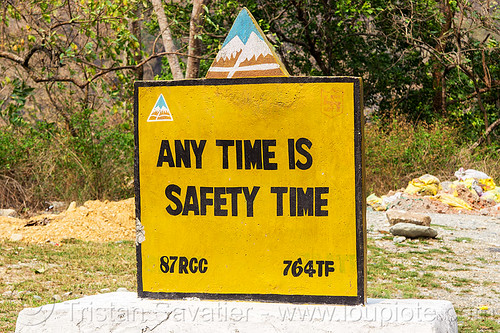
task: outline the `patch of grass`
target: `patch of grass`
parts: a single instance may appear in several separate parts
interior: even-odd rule
[[[453,271],[470,271],[470,269],[465,267],[456,267],[458,268],[454,268]]]
[[[434,274],[429,272],[425,272],[420,278],[416,280],[416,283],[418,287],[424,287],[430,289],[441,288],[441,285]]]
[[[368,248],[370,252],[368,264],[368,279],[371,283],[368,293],[369,297],[387,297],[387,295],[399,295],[405,298],[423,298],[419,291],[422,287],[430,289],[437,288],[443,288],[432,272],[425,272],[423,260],[432,260],[436,256],[443,255],[444,251],[432,249],[416,250],[411,249],[407,252],[392,252],[388,250],[374,246],[369,241]],[[402,259],[411,259],[411,269],[407,264],[397,263]],[[387,279],[393,281],[393,283],[386,283]],[[429,256],[429,252],[432,254],[429,259],[425,259]],[[436,270],[441,269],[439,266],[435,266]]]
[[[368,290],[368,297],[377,298],[390,298],[392,297],[389,288],[383,285],[378,285],[373,287]]]
[[[441,246],[441,250],[446,251],[444,252],[451,254],[455,252],[450,248],[446,246]]]
[[[500,332],[500,322],[492,318],[472,319],[460,316],[458,317],[459,325],[458,323],[459,328],[459,332],[464,333],[469,333],[490,332]]]
[[[417,278],[419,276],[418,272],[414,271],[404,270],[406,271],[400,271],[398,274],[399,277],[403,279],[410,278]]]
[[[432,271],[448,271],[448,269],[446,267],[434,265],[429,265],[424,269]]]
[[[473,284],[477,284],[478,282],[474,280],[466,278],[458,277],[453,277],[451,281],[450,281],[454,286],[459,287],[466,286]]]
[[[435,281],[431,281],[429,284],[430,287],[433,288],[442,288],[441,284]]]
[[[406,241],[406,242],[394,244],[397,246],[395,247],[406,248],[418,248],[418,246],[409,242]]]
[[[435,289],[469,297],[474,294],[474,286],[481,284],[485,286],[492,286],[495,282],[480,282],[472,279],[461,277],[451,277],[438,272],[467,271],[470,264],[461,262],[451,248],[444,246],[434,249],[426,249],[421,246],[417,249],[407,246],[387,249],[375,246],[375,240],[368,240],[368,278],[369,282],[367,290],[368,297],[377,298],[429,298]],[[500,332],[498,315],[492,314],[483,315],[473,311],[468,307],[459,307],[455,306],[455,310],[460,317],[459,332]],[[435,264],[437,259],[454,264],[452,268],[448,268]],[[490,294],[499,294],[493,287]]]
[[[415,280],[408,280],[410,281],[405,281],[405,283],[395,283],[394,286],[395,289],[402,292],[403,294],[403,298],[418,298],[419,295],[417,286],[416,285]]]
[[[56,294],[62,296],[62,301],[81,297],[85,295],[97,294],[102,288],[108,288],[113,291],[120,287],[124,287],[131,291],[136,289],[136,270],[135,247],[134,243],[129,241],[117,243],[113,242],[109,243],[77,242],[70,241],[58,246],[47,244],[25,244],[20,242],[0,241],[0,264],[6,273],[0,285],[0,321],[0,332],[10,332],[14,331],[17,315],[25,307],[35,307],[54,302],[52,296]],[[2,295],[7,291],[14,291],[14,296]]]
[[[465,265],[465,264],[458,261],[458,260],[448,256],[444,257],[441,257],[440,260],[446,263],[451,263]]]
[[[443,225],[431,223],[430,226],[433,227],[439,227],[443,229],[452,231],[456,230],[455,228]]]
[[[443,254],[450,253],[449,250],[450,249],[430,249],[426,251],[428,252],[426,253],[433,254]]]
[[[472,239],[468,237],[458,237],[454,239],[454,241],[459,242],[463,242],[468,243],[472,242]]]

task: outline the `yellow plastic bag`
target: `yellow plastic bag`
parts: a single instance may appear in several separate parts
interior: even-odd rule
[[[493,179],[483,172],[472,169],[464,170],[464,168],[460,168],[459,170],[455,172],[455,176],[457,177],[459,181],[467,183],[468,180],[476,180],[479,184],[484,192],[489,191],[495,189],[496,186]]]
[[[371,193],[367,198],[367,204],[371,206],[374,210],[379,211],[384,211],[387,209],[385,205],[383,205],[382,198],[377,197],[374,193]]]
[[[458,184],[462,184],[470,191],[478,195],[478,196],[482,194],[483,191],[482,188],[476,179],[470,178],[461,181],[460,180]],[[457,196],[455,193],[453,194],[456,196]]]
[[[482,193],[481,199],[492,200],[496,201],[494,202],[500,203],[500,187],[496,187],[495,189],[488,191]]]
[[[440,188],[440,182],[438,178],[428,174],[426,174],[418,178],[413,179],[408,185],[404,192],[409,194],[428,195],[436,195]]]
[[[430,198],[433,199],[438,200],[452,207],[454,207],[462,209],[472,210],[473,208],[466,202],[462,199],[446,193],[441,193]]]
[[[485,194],[483,193],[485,192],[494,190],[497,188],[492,178],[485,179],[481,179],[467,178],[468,179],[458,181],[455,183],[465,185],[466,188],[472,191],[474,191],[479,195]]]
[[[478,179],[478,181],[480,185],[483,189],[483,191],[487,191],[494,190],[496,187],[496,185],[493,179],[491,178],[487,178],[489,179]]]

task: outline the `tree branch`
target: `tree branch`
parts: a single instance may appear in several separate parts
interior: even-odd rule
[[[0,58],[4,58],[10,60],[19,64],[19,65],[23,65],[25,60],[25,59],[21,57],[16,54],[0,50]]]
[[[471,150],[476,148],[486,140],[486,139],[496,127],[500,125],[500,118],[499,118],[488,127],[485,132],[479,139],[478,141],[473,144],[470,148]]]
[[[452,100],[447,102],[448,105],[452,105],[454,104],[463,102],[471,99],[475,97],[476,97],[477,93],[476,91],[473,93],[472,93],[466,97],[461,99]],[[494,89],[498,87],[500,87],[500,82],[498,81],[492,81],[491,87],[488,87],[479,89],[479,91],[481,94],[489,91]]]
[[[0,50],[0,58],[4,58],[12,61],[23,67],[30,75],[34,82],[38,83],[57,82],[66,82],[74,84],[81,89],[85,89],[89,84],[98,78],[111,72],[122,70],[136,70],[155,58],[172,55],[179,56],[185,56],[200,59],[209,59],[206,57],[199,56],[184,54],[186,53],[172,52],[164,52],[153,54],[143,60],[135,65],[119,66],[113,67],[101,67],[92,63],[82,60],[79,62],[85,65],[100,70],[95,75],[83,82],[80,82],[73,77],[63,77],[59,76],[47,77],[40,77],[35,74],[33,69],[29,65],[29,60],[38,50],[42,50],[46,52],[50,52],[42,46],[38,46],[31,49],[24,58],[12,53]]]
[[[312,56],[323,73],[323,75],[330,75],[330,69],[328,65],[324,62],[320,51],[316,47],[316,38],[311,32],[309,28],[310,22],[307,20],[306,15],[302,7],[302,1],[297,2],[296,0],[291,0],[292,3],[297,11],[297,18],[302,24],[304,29],[306,42],[306,46]]]

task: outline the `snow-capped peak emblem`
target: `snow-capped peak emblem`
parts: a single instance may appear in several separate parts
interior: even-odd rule
[[[160,94],[147,120],[147,122],[163,121],[173,121],[173,118],[171,113],[162,94]]]
[[[238,15],[221,48],[210,68],[205,78],[231,78],[254,77],[272,77],[289,76],[289,75],[262,31],[249,11],[244,7]]]

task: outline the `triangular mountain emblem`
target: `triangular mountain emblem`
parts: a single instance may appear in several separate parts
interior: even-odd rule
[[[215,59],[207,73],[206,78],[232,78],[265,77],[277,77],[290,76],[274,51],[272,46],[269,42],[251,14],[246,8],[243,8],[237,17]]]
[[[165,121],[173,121],[173,118],[171,113],[162,94],[160,94],[157,101],[152,110],[146,122]]]

